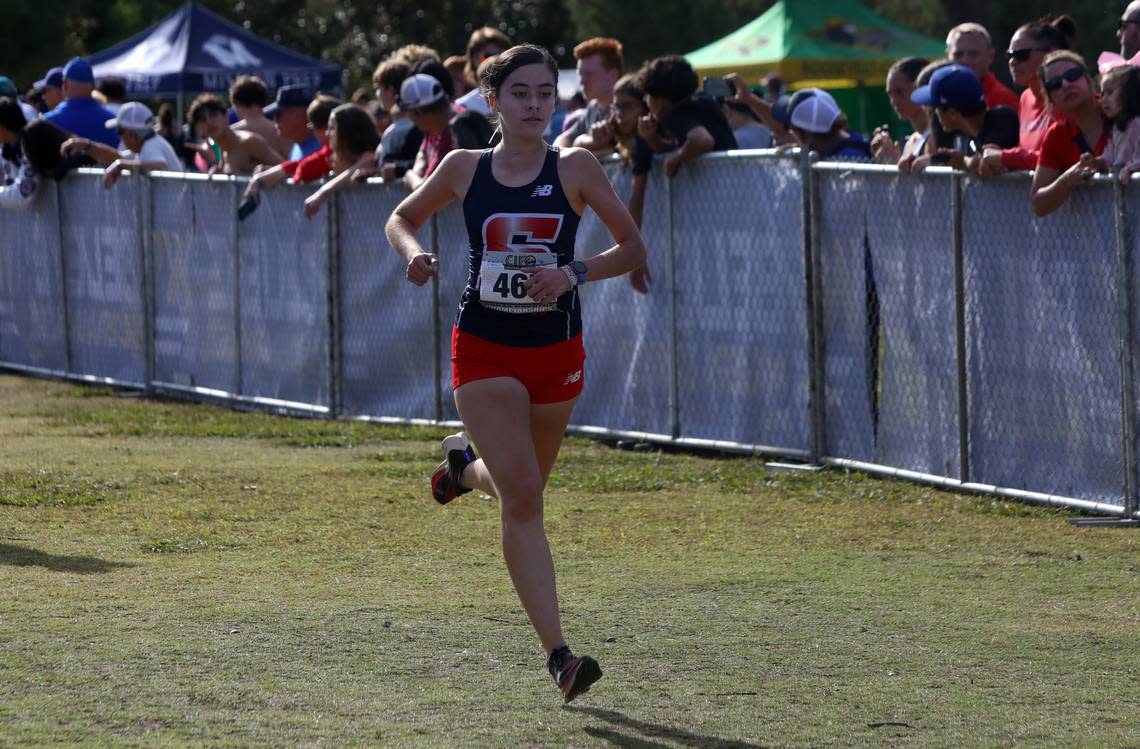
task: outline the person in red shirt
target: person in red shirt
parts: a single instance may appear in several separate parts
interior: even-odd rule
[[[981,81],[987,107],[991,109],[1000,106],[1005,106],[1017,112],[1019,105],[1018,96],[1010,89],[999,82],[990,69],[995,57],[995,52],[989,32],[978,23],[964,23],[952,28],[947,37],[947,57],[955,63],[970,68]]]
[[[1047,215],[1061,206],[1075,187],[1103,168],[1097,157],[1103,153],[1109,139],[1110,126],[1100,106],[1095,85],[1082,58],[1072,51],[1055,51],[1046,56],[1039,73],[1049,103],[1065,117],[1049,127],[1043,140],[1031,189],[1031,199],[1035,213],[1039,216]]]
[[[1009,171],[1023,170],[1031,171],[1037,167],[1038,154],[1047,129],[1061,118],[1059,111],[1049,107],[1039,74],[1041,64],[1047,54],[1053,51],[1070,49],[1072,40],[1076,33],[1076,25],[1070,17],[1062,15],[1050,21],[1041,20],[1028,23],[1020,27],[1011,38],[1008,53],[1011,77],[1016,84],[1025,88],[1021,95],[1019,109],[1020,137],[1018,147],[1001,150],[987,148],[975,171],[981,176],[993,176]]]
[[[332,157],[327,130],[330,116],[335,109],[343,103],[333,96],[321,95],[314,99],[307,109],[309,127],[322,146],[317,151],[301,159],[285,161],[274,167],[255,172],[243,196],[243,201],[252,197],[256,202],[261,188],[272,188],[289,179],[299,184],[316,180],[327,176],[333,167]]]

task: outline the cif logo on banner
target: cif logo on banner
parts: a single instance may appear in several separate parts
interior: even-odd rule
[[[240,39],[220,34],[213,34],[203,45],[202,49],[216,59],[218,63],[226,67],[234,68],[259,66],[262,60],[252,53],[248,49]]]

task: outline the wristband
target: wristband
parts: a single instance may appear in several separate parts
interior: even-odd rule
[[[559,267],[559,271],[560,269],[568,279],[571,289],[578,285],[578,275],[570,265],[564,265]]]

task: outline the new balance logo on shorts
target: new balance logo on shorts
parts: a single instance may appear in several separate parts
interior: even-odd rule
[[[563,385],[569,385],[578,382],[581,378],[582,374],[582,370],[578,370],[568,375],[564,381]]]
[[[548,197],[552,195],[553,185],[547,184],[536,186],[530,198],[542,197]]]

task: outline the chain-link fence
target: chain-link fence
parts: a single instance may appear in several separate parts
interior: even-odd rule
[[[66,295],[64,291],[64,264],[59,220],[58,189],[49,183],[31,206],[25,209],[5,211],[0,236],[3,249],[0,253],[0,360],[10,367],[63,374],[69,371]]]
[[[59,223],[64,259],[69,341],[69,369],[74,374],[131,386],[145,387],[148,382],[147,320],[145,280],[144,211],[149,186],[138,180],[126,180],[113,192],[102,187],[99,180],[79,177],[59,183]]]
[[[439,393],[436,366],[437,354],[432,286],[417,287],[405,281],[403,265],[385,237],[383,223],[407,193],[399,186],[371,186],[338,193],[336,223],[340,260],[340,332],[342,405],[346,413],[362,416],[408,419],[436,419]],[[419,238],[426,248],[431,246],[431,223],[420,229]],[[453,266],[464,261],[448,256],[446,265]],[[458,254],[463,247],[448,248]]]
[[[153,269],[155,380],[160,388],[213,391],[230,395],[241,393],[238,323],[238,269],[236,249],[236,221],[219,219],[231,215],[236,186],[172,178],[153,178],[151,186],[152,223],[151,240],[151,264]]]
[[[886,465],[938,476],[961,478],[955,335],[954,235],[952,209],[954,183],[948,173],[901,179],[895,170],[832,164],[816,167],[818,191],[816,236],[823,286],[821,305],[825,340],[826,454]]]
[[[702,158],[670,180],[655,168],[648,178],[642,231],[648,250],[649,292],[637,293],[624,277],[582,288],[587,348],[586,389],[573,418],[581,432],[789,456],[1118,515],[1136,513],[1136,288],[1139,206],[1133,192],[1105,179],[1076,190],[1064,207],[1044,219],[1033,216],[1025,177],[978,181],[938,168],[918,178],[871,165],[811,164],[768,151]],[[339,193],[314,219],[303,218],[304,188],[285,186],[263,193],[259,210],[240,223],[235,214],[244,181],[168,175],[123,179],[112,191],[99,186],[97,173],[85,171],[46,191],[28,211],[5,212],[0,261],[0,366],[320,414],[402,421],[454,422],[449,355],[454,312],[467,276],[468,238],[461,205],[450,205],[420,230],[420,241],[440,256],[440,278],[425,287],[410,286],[382,231],[385,220],[405,194],[401,187],[370,184]],[[580,258],[611,247],[612,238],[593,212],[586,212],[577,236]],[[605,168],[623,200],[632,186],[628,169],[613,160]]]
[[[1027,178],[984,182],[969,180],[964,185],[962,199],[971,479],[977,482],[1118,503],[1122,495],[1123,481],[1120,345],[1114,207],[1111,184],[1100,182],[1073,192],[1066,204],[1048,217],[1035,217],[1028,199]]]

